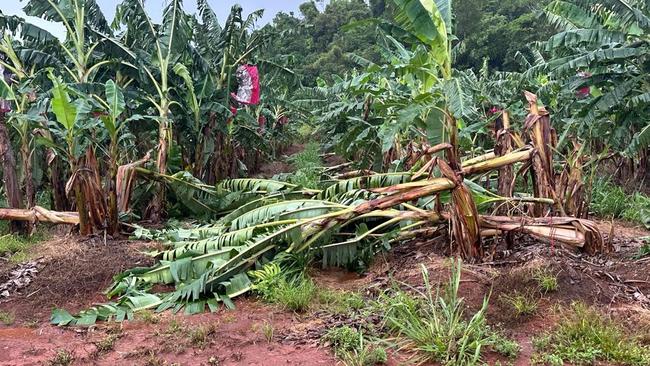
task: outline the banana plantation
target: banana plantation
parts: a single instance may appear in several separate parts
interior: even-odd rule
[[[638,0],[352,0],[267,2],[261,10],[256,1],[168,0],[11,0],[0,5],[0,346],[0,365],[383,365],[650,365],[650,2]]]

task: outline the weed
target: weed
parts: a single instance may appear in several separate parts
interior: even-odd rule
[[[15,317],[13,313],[2,311],[0,311],[0,322],[5,325],[11,325],[14,323],[15,319]]]
[[[223,322],[227,324],[236,322],[237,321],[237,317],[236,316],[232,314],[229,314],[223,317]]]
[[[516,293],[512,295],[502,295],[500,299],[505,303],[511,306],[515,312],[515,315],[518,317],[534,314],[537,310],[538,306],[537,300],[530,294],[524,294]]]
[[[262,325],[261,329],[264,336],[267,342],[270,343],[273,341],[274,333],[274,329],[273,324],[269,323],[270,322],[266,322]]]
[[[100,341],[96,342],[95,344],[97,348],[97,353],[101,354],[104,353],[108,352],[114,349],[115,343],[120,337],[122,335],[118,334],[109,334],[109,335]]]
[[[297,276],[292,279],[287,279],[285,275],[277,264],[271,263],[260,270],[250,272],[250,274],[256,281],[254,288],[266,302],[281,304],[285,308],[292,311],[301,312],[306,311],[316,293],[316,287],[312,280],[301,275]]]
[[[645,237],[641,239],[644,241],[644,245],[642,245],[639,249],[637,253],[634,257],[634,259],[640,259],[647,256],[650,256],[650,237]]]
[[[547,269],[543,269],[539,268],[533,272],[533,277],[537,283],[540,290],[544,293],[553,292],[558,289],[558,283],[557,276],[551,272]]]
[[[164,360],[157,356],[153,350],[149,350],[147,356],[144,361],[144,366],[163,366],[167,364]]]
[[[465,305],[463,299],[458,297],[458,292],[461,274],[461,261],[452,263],[451,277],[445,292],[439,297],[439,291],[432,290],[427,269],[422,265],[422,271],[425,287],[424,291],[417,291],[417,297],[399,289],[390,294],[384,294],[381,299],[385,308],[384,321],[386,326],[398,336],[398,346],[419,352],[416,362],[435,361],[445,364],[466,365],[476,365],[480,360],[482,347],[490,345],[489,332],[485,317],[488,304],[488,297],[484,299],[481,309],[467,320],[464,315]]]
[[[381,347],[372,347],[365,344],[363,334],[350,326],[344,326],[336,328],[330,329],[323,338],[322,340],[331,344],[335,354],[346,366],[368,366],[385,363],[387,360],[387,355],[385,349]]]
[[[137,313],[136,318],[148,324],[155,324],[159,323],[159,318],[157,314],[150,310],[144,310]]]
[[[516,358],[519,353],[521,349],[520,345],[516,342],[506,337],[499,333],[496,332],[491,334],[490,339],[490,346],[492,350],[504,356],[512,359]]]
[[[74,358],[73,354],[68,351],[64,349],[58,349],[56,352],[55,356],[50,360],[49,359],[48,365],[53,366],[66,366],[71,365],[74,360]]]
[[[217,366],[221,365],[221,362],[219,358],[214,356],[211,356],[208,360],[207,362],[209,366]]]
[[[633,339],[626,336],[620,326],[603,317],[599,313],[583,304],[579,303],[574,303],[554,330],[535,340],[533,344],[539,353],[535,355],[535,362],[556,365],[567,363],[578,364],[593,364],[599,361],[624,365],[650,365],[650,348],[642,346]]]
[[[200,326],[189,330],[189,336],[190,342],[193,346],[200,347],[200,348],[204,347],[208,340],[208,337],[216,332],[216,328],[212,325],[207,326]]]
[[[297,312],[303,312],[307,310],[316,291],[316,287],[311,279],[305,278],[307,279],[299,279],[291,281],[285,281],[281,282],[280,286],[277,290],[277,302],[283,305],[286,309]]]
[[[168,326],[165,332],[165,333],[169,335],[173,334],[177,334],[183,331],[184,327],[182,323],[178,322],[176,319],[172,319],[168,324]]]
[[[32,245],[47,239],[46,235],[38,233],[36,233],[28,238],[12,234],[0,235],[0,256],[5,256],[9,255],[10,262],[15,263],[20,263],[29,260],[29,250]]]
[[[347,291],[339,291],[328,289],[319,289],[317,296],[318,303],[328,310],[333,313],[342,313],[359,310],[365,307],[366,302],[361,294]]]
[[[648,225],[650,224],[650,197],[644,195],[640,193],[636,193],[629,195],[620,187],[602,179],[594,182],[593,186],[592,197],[590,208],[597,215],[603,217],[608,217],[621,218],[627,221]]]
[[[355,329],[349,326],[342,326],[337,328],[333,328],[328,331],[323,338],[323,340],[331,344],[336,353],[342,351],[350,351],[356,348],[359,342],[359,337],[360,333]]]
[[[291,157],[290,160],[296,170],[290,177],[290,182],[302,186],[312,188],[317,188],[320,177],[322,163],[320,157],[320,146],[316,143],[312,142],[305,145],[305,147],[303,151]]]
[[[381,347],[372,348],[374,347],[363,346],[363,337],[360,337],[360,346],[350,351],[343,351],[337,355],[344,365],[349,366],[371,366],[379,364],[385,364],[387,361],[387,355],[385,349]]]
[[[39,320],[38,319],[35,319],[25,322],[25,326],[28,328],[37,328],[39,324]]]

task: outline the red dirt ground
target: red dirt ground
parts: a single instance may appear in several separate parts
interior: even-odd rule
[[[50,362],[59,350],[66,350],[74,356],[74,365],[335,365],[336,361],[329,349],[319,344],[319,339],[328,328],[350,322],[344,314],[328,314],[316,309],[301,316],[261,303],[253,298],[239,298],[236,309],[191,316],[163,313],[120,324],[102,323],[90,328],[57,327],[47,324],[47,318],[53,306],[75,311],[106,300],[100,292],[111,282],[111,277],[126,268],[150,264],[151,259],[141,253],[155,245],[149,243],[129,241],[80,240],[74,236],[47,241],[34,249],[37,255],[43,258],[45,265],[31,284],[0,305],[0,310],[15,315],[15,324],[0,327],[0,365],[41,365]],[[587,257],[571,251],[521,239],[513,254],[490,263],[465,266],[460,289],[470,311],[478,309],[484,297],[491,292],[488,319],[490,324],[501,329],[520,343],[522,350],[514,365],[528,365],[533,351],[532,338],[551,328],[558,319],[557,304],[567,304],[577,300],[592,304],[637,331],[640,338],[650,342],[650,304],[643,298],[650,295],[650,260],[636,260],[631,258],[640,245],[639,237],[650,233],[641,229],[617,226],[614,244],[618,251],[606,257]],[[311,274],[320,286],[338,290],[357,291],[369,298],[387,288],[394,281],[422,287],[420,267],[423,263],[429,270],[432,282],[442,285],[447,281],[449,263],[435,243],[408,243],[396,247],[386,255],[378,257],[364,276],[342,270],[313,269]],[[532,270],[539,267],[550,268],[558,276],[560,291],[544,295],[537,293],[540,308],[535,315],[518,318],[500,296],[517,292],[535,291],[536,286],[531,277]],[[401,354],[390,357],[389,365],[401,365],[408,355]],[[486,358],[489,363],[509,361],[489,353]],[[9,266],[0,267],[0,279],[5,278]],[[273,329],[272,341],[268,342],[264,332]],[[608,232],[608,223],[602,223],[601,231]]]
[[[72,353],[76,365],[235,365],[331,365],[336,363],[327,350],[311,346],[287,345],[274,340],[268,342],[262,330],[265,324],[270,324],[277,331],[297,324],[298,319],[291,314],[264,306],[254,301],[244,299],[237,302],[236,310],[221,311],[215,314],[204,314],[192,316],[165,314],[158,315],[156,322],[140,320],[125,322],[121,324],[103,324],[90,328],[64,328],[43,324],[33,328],[19,327],[0,329],[0,365],[41,365],[53,359],[57,351],[63,349]],[[112,335],[116,338],[111,349],[102,351],[98,345]],[[205,341],[193,335],[205,331]]]

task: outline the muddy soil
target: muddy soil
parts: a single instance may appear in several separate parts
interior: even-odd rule
[[[43,266],[29,285],[0,304],[0,310],[15,317],[13,324],[0,326],[0,365],[44,365],[55,359],[58,353],[72,355],[75,365],[324,365],[334,365],[338,363],[330,350],[318,340],[331,327],[347,324],[362,326],[364,322],[380,322],[373,316],[363,319],[321,311],[316,307],[305,314],[295,314],[261,302],[251,296],[237,299],[235,310],[222,309],[216,313],[188,316],[181,314],[145,314],[137,319],[119,324],[103,322],[90,328],[58,327],[47,324],[51,308],[62,307],[70,311],[76,311],[106,300],[102,293],[114,275],[127,268],[151,264],[151,258],[143,254],[157,244],[135,241],[105,241],[101,238],[85,239],[71,236],[54,239],[35,248]],[[558,306],[581,301],[595,306],[635,331],[640,338],[650,342],[650,259],[633,259],[641,243],[638,237],[650,235],[646,230],[618,225],[612,241],[617,251],[607,256],[590,257],[572,250],[554,247],[522,237],[518,238],[516,247],[486,263],[465,265],[460,289],[469,311],[478,309],[485,296],[490,296],[489,322],[520,343],[522,350],[514,365],[528,365],[533,352],[532,339],[553,326],[559,320]],[[361,275],[338,269],[312,269],[311,274],[319,286],[336,290],[355,291],[370,299],[394,284],[406,284],[422,288],[421,264],[428,268],[432,282],[443,286],[449,274],[449,262],[438,242],[413,242],[405,243],[378,257],[366,274]],[[514,293],[530,293],[538,299],[539,310],[531,316],[517,317],[502,297]],[[545,268],[557,274],[560,290],[547,294],[540,293],[531,275],[537,268]],[[392,352],[389,365],[401,364],[409,355]],[[489,353],[486,359],[490,364],[509,361]],[[5,264],[0,270],[0,279],[5,278],[11,269]],[[602,222],[601,230],[608,233],[610,222]]]

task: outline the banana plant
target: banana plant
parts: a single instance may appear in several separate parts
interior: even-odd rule
[[[54,123],[50,123],[50,129],[56,137],[65,143],[65,149],[58,145],[52,140],[40,139],[42,143],[58,151],[65,156],[69,164],[72,175],[66,186],[66,192],[74,191],[76,206],[79,214],[80,234],[85,235],[91,234],[94,228],[89,215],[89,208],[87,204],[90,194],[97,193],[84,190],[83,183],[87,175],[93,172],[87,172],[82,160],[82,156],[91,143],[88,137],[88,130],[93,129],[92,119],[88,117],[92,110],[91,103],[83,97],[73,101],[70,95],[70,87],[62,81],[61,77],[57,76],[50,70],[48,75],[53,85],[51,92],[52,97],[51,108],[56,120]]]
[[[558,81],[566,93],[564,117],[571,122],[564,127],[576,136],[590,136],[595,149],[601,150],[603,137],[616,150],[626,157],[639,156],[641,165],[647,164],[647,149],[650,144],[649,122],[650,92],[648,73],[648,61],[650,57],[650,7],[647,2],[634,0],[601,0],[596,7],[593,2],[583,0],[559,0],[551,2],[543,12],[549,23],[560,30],[543,45],[550,58],[534,68],[537,73],[546,74]]]
[[[95,0],[29,0],[24,8],[25,14],[42,18],[49,21],[61,23],[66,31],[66,42],[57,42],[57,46],[60,50],[62,57],[65,61],[61,65],[71,80],[80,84],[92,82],[98,70],[103,66],[110,64],[112,60],[99,58],[99,52],[112,32],[110,27],[99,6]]]
[[[188,15],[183,12],[181,0],[173,0],[164,8],[161,25],[155,24],[146,12],[142,0],[125,0],[118,6],[114,22],[115,27],[124,26],[126,30],[121,38],[121,42],[130,49],[136,50],[136,64],[128,64],[134,69],[140,71],[141,90],[146,93],[146,98],[157,110],[158,136],[157,170],[161,174],[166,174],[172,134],[171,106],[176,103],[170,94],[172,87],[170,80],[172,69],[188,46],[191,33]],[[152,220],[158,221],[162,218],[165,206],[165,195],[164,186],[159,186],[149,209],[149,215]]]
[[[36,98],[36,87],[32,84],[36,74],[34,66],[27,68],[19,57],[14,48],[13,42],[7,33],[0,42],[0,50],[5,56],[7,60],[0,60],[0,65],[12,74],[11,86],[3,77],[0,81],[0,86],[4,88],[9,100],[13,102],[12,112],[7,122],[13,125],[19,136],[20,142],[20,152],[22,164],[22,178],[28,209],[35,206],[35,194],[32,171],[32,166],[34,151],[32,129],[36,123],[41,126],[43,118],[29,109]]]
[[[93,94],[94,101],[98,103],[101,111],[98,115],[106,130],[110,141],[108,152],[109,159],[108,188],[108,220],[107,227],[109,235],[115,235],[119,233],[119,218],[116,183],[119,161],[119,142],[128,122],[143,118],[138,115],[133,115],[127,118],[123,115],[126,108],[126,104],[123,92],[113,80],[109,80],[105,83],[104,90],[105,99]]]

